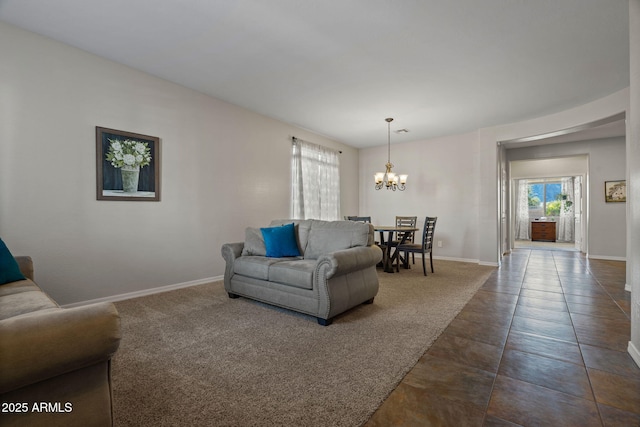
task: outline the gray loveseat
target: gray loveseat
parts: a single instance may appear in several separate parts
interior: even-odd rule
[[[300,256],[287,256],[279,257],[267,256],[267,248],[260,228],[246,228],[245,242],[223,244],[222,255],[226,262],[224,281],[225,288],[231,298],[241,296],[300,312],[316,317],[319,324],[328,326],[335,316],[363,303],[372,303],[379,287],[376,266],[382,257],[382,250],[374,244],[374,230],[371,225],[349,221],[289,220],[277,220],[271,222],[270,229],[294,223],[295,237]]]

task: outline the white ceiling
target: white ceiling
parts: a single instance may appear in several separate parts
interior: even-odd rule
[[[515,122],[557,112],[600,98],[629,86],[628,1],[612,0],[182,0],[0,0],[0,20],[60,41],[288,123],[299,126],[357,147],[386,145],[386,117],[395,117],[391,130],[405,128],[411,132],[392,135],[392,143],[466,132],[484,127]]]

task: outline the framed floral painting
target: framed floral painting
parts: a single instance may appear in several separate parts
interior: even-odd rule
[[[96,127],[97,200],[144,201],[160,201],[160,142],[158,137],[145,135],[100,127]]]

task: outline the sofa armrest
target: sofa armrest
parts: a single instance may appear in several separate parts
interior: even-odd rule
[[[34,271],[32,258],[28,256],[16,256],[15,259],[19,267],[22,274],[27,278],[33,281],[34,279]]]
[[[232,288],[231,283],[231,279],[233,275],[234,269],[234,265],[235,259],[239,258],[242,254],[244,246],[244,242],[237,243],[229,243],[223,244],[221,249],[221,253],[225,262],[224,286],[227,292],[231,292]]]
[[[221,253],[224,259],[228,263],[232,263],[237,258],[241,256],[244,245],[243,241],[238,243],[229,243],[223,244],[221,249]]]
[[[18,316],[0,321],[0,394],[100,362],[109,360],[118,348],[121,336],[119,315],[113,303],[98,303],[85,306],[67,309],[51,309]]]
[[[361,246],[337,251],[323,255],[318,260],[317,267],[317,271],[323,271],[326,279],[366,268],[378,264],[382,259],[382,250],[377,246]]]

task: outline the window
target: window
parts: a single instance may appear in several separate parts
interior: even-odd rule
[[[292,169],[292,214],[294,219],[309,219],[338,220],[340,216],[340,189],[339,152],[294,138],[293,142]]]
[[[544,180],[542,181],[530,181],[528,185],[528,197],[529,217],[554,216],[560,216],[561,203],[562,185],[560,181],[553,180]]]

